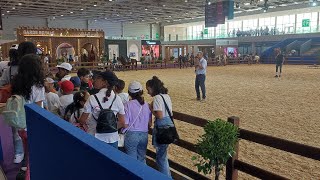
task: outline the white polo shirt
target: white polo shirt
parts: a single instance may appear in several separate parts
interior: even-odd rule
[[[90,115],[88,121],[95,121],[98,117],[101,110],[98,103],[95,98],[92,94],[87,101],[84,106],[84,113],[89,113]],[[96,95],[98,98],[103,108],[105,109],[109,108],[115,96],[114,90],[113,92],[112,90],[110,97],[108,97],[108,101],[104,102],[103,101],[103,100],[106,95],[107,88],[102,88]],[[107,143],[113,143],[119,140],[119,136],[117,131],[113,133],[102,133],[104,134],[95,133],[95,137],[98,139]],[[116,95],[116,98],[111,108],[113,111],[116,116],[118,113],[124,115],[125,113],[123,104],[120,97]],[[95,119],[92,117],[94,115]]]

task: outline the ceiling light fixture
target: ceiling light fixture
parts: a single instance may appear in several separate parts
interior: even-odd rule
[[[13,7],[12,7],[13,10],[17,8]]]
[[[168,17],[171,18],[171,16]]]
[[[94,5],[92,6],[96,7],[97,6],[97,2],[94,2]]]
[[[80,10],[83,11],[85,9],[81,8]]]
[[[73,12],[71,12],[69,13],[73,14]]]
[[[148,10],[146,7],[145,10]]]
[[[112,2],[112,0],[110,0],[108,1]]]
[[[19,6],[23,5],[21,4],[23,3],[18,3]]]
[[[164,7],[167,5],[163,4],[163,8]]]
[[[2,14],[3,17],[5,14]]]
[[[62,18],[64,15],[61,15]]]
[[[211,5],[211,2],[209,0],[208,5]]]
[[[185,0],[185,2],[188,2],[188,0]]]
[[[7,13],[10,13],[10,11],[7,11]]]

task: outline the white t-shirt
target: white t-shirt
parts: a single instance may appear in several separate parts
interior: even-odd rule
[[[123,104],[127,103],[129,100],[129,94],[127,93],[119,93],[118,96],[120,97]]]
[[[161,96],[160,95],[156,95],[155,97],[154,95],[153,102],[153,111],[162,111],[163,113],[163,117],[168,117],[169,115],[168,111],[167,111],[163,100]],[[172,104],[170,96],[167,94],[161,94],[165,100],[168,107],[171,113],[172,116]]]
[[[77,111],[72,114],[69,120],[70,123],[76,123],[78,118],[79,121],[81,114],[83,113],[83,109],[82,107],[79,111],[79,118],[78,116],[78,112]]]
[[[88,122],[90,123],[96,119],[97,119],[101,110],[98,103],[95,98],[92,94],[87,101],[84,106],[84,113],[88,113],[92,114],[89,117]],[[116,94],[112,90],[110,97],[108,97],[108,101],[104,102],[103,101],[103,100],[106,95],[107,88],[102,88],[96,95],[98,98],[100,102],[102,107],[105,109],[109,108]],[[95,135],[96,138],[107,143],[113,143],[119,140],[119,136],[117,131],[113,133],[105,133],[101,134],[97,133]],[[113,111],[116,116],[118,113],[124,115],[125,113],[123,104],[120,97],[116,95],[116,98],[111,108]],[[95,117],[93,119],[92,115],[93,116]]]
[[[48,56],[44,57],[44,63],[48,63],[49,62],[49,58],[47,57]]]
[[[56,93],[50,92],[48,94],[47,92],[45,96],[46,100],[46,103],[45,103],[48,109],[48,111],[49,111],[55,114],[58,114],[59,109],[61,106],[60,100],[58,95]]]
[[[43,101],[45,101],[45,89],[44,87],[40,87],[40,88],[34,85],[33,87],[32,85],[31,92],[30,100],[29,100],[25,103],[29,104],[37,102],[42,101],[42,103],[41,107],[43,108]]]
[[[61,105],[59,109],[60,109],[61,118],[62,117],[64,116],[66,107],[72,103],[73,103],[73,94],[68,94],[70,95],[63,95],[60,97],[60,101]]]
[[[8,66],[9,61],[1,61],[0,64],[0,73],[3,73],[5,69],[6,69],[10,66]]]
[[[70,81],[71,77],[70,75],[65,75],[61,80],[61,82],[66,81],[66,80]]]

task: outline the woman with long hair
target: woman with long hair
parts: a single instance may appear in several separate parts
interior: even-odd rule
[[[16,95],[20,95],[24,97],[27,103],[35,103],[42,107],[44,107],[42,103],[45,99],[45,95],[44,80],[45,79],[41,61],[40,60],[39,56],[33,54],[29,54],[22,57],[20,62],[19,65],[18,73],[14,78],[12,84],[12,94]]]
[[[146,163],[146,152],[148,141],[148,127],[151,127],[152,115],[148,103],[145,103],[143,96],[143,89],[141,83],[134,81],[129,84],[128,92],[131,98],[130,102],[125,103],[125,128],[123,132],[125,133],[125,138],[124,147],[127,154],[137,160],[143,163]]]
[[[153,97],[153,101],[150,106],[152,112],[155,117],[154,127],[153,129],[152,144],[155,146],[156,150],[156,161],[159,171],[168,176],[171,177],[167,155],[167,149],[169,145],[167,144],[160,144],[156,142],[156,127],[171,126],[173,127],[174,125],[170,117],[170,114],[172,114],[172,104],[170,96],[168,94],[168,89],[164,87],[164,83],[157,77],[153,75],[152,79],[148,80],[146,84],[146,88],[148,92],[148,94],[152,96]],[[166,109],[166,104],[170,111],[169,113]]]
[[[19,95],[25,98],[27,104],[34,103],[38,104],[39,106],[43,107],[43,102],[45,99],[44,76],[41,62],[39,56],[33,54],[29,54],[22,57],[19,66],[18,73],[14,78],[12,82],[12,95]],[[19,163],[23,160],[24,156],[23,146],[22,145],[22,141],[18,133],[17,129],[13,130],[15,149],[15,156],[14,163]]]
[[[95,88],[100,89],[100,90],[97,94],[91,95],[87,101],[84,106],[84,110],[79,120],[80,123],[84,124],[88,124],[89,131],[95,126],[96,133],[88,133],[94,134],[96,138],[107,143],[108,144],[118,149],[118,143],[119,137],[117,129],[123,128],[125,120],[124,117],[125,113],[123,104],[119,96],[117,96],[113,90],[118,80],[117,76],[111,71],[106,71],[98,74],[95,80]],[[108,124],[111,121],[101,118],[100,120],[100,112],[103,112],[105,115],[105,109],[110,109],[113,111],[114,115],[118,117],[118,119],[116,122],[112,121],[112,125]],[[114,116],[112,120],[116,118]],[[114,127],[114,123],[116,127]]]

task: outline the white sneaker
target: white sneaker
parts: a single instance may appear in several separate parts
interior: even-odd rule
[[[17,164],[21,163],[24,158],[24,154],[23,153],[21,154],[16,154],[14,159],[14,163]]]

